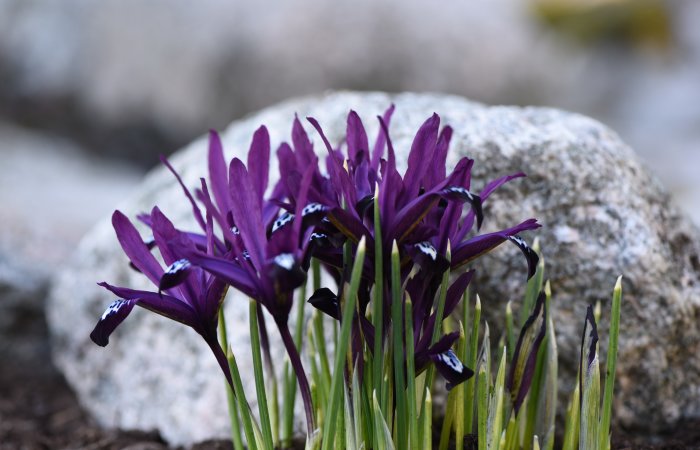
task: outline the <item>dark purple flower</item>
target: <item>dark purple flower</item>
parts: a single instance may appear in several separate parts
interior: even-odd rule
[[[139,306],[188,326],[202,336],[213,352],[230,384],[231,381],[227,360],[217,340],[217,318],[226,290],[226,284],[221,280],[190,264],[187,259],[188,253],[198,245],[187,235],[177,230],[164,214],[156,207],[149,216],[155,246],[159,251],[167,267],[163,268],[128,218],[118,210],[113,214],[112,222],[122,248],[132,264],[150,280],[159,289],[155,292],[114,286],[104,282],[98,284],[116,295],[117,299],[104,312],[90,336],[97,345],[106,346],[113,331],[131,312],[134,306]],[[209,250],[213,250],[213,235],[210,221],[207,236]]]

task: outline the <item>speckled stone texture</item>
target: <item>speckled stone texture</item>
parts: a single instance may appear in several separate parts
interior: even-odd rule
[[[615,413],[622,424],[653,433],[685,417],[700,417],[700,372],[698,316],[700,304],[699,232],[679,212],[664,189],[613,131],[590,118],[551,109],[484,106],[458,97],[427,94],[397,94],[339,92],[281,103],[231,125],[222,135],[227,157],[246,153],[253,131],[262,123],[268,126],[274,146],[289,139],[293,114],[317,117],[332,142],[340,142],[344,135],[346,114],[350,108],[356,109],[373,135],[378,127],[374,118],[393,102],[397,105],[390,133],[403,162],[413,136],[422,121],[435,111],[456,130],[451,145],[451,163],[465,154],[475,159],[473,188],[479,189],[487,179],[522,170],[530,176],[510,183],[486,202],[484,232],[511,225],[527,217],[537,217],[545,227],[538,231],[554,293],[553,303],[561,357],[562,395],[572,386],[586,304],[602,299],[605,319],[616,275],[625,275]],[[141,310],[136,310],[113,337],[107,349],[97,348],[88,338],[89,331],[112,298],[94,283],[105,279],[116,284],[140,286],[142,278],[128,268],[106,217],[86,237],[53,285],[48,310],[56,361],[84,404],[104,426],[159,430],[170,443],[181,444],[228,435],[223,379],[208,349],[191,330]],[[506,246],[479,260],[477,287],[493,327],[506,299],[518,301],[524,292],[525,264],[514,246]],[[160,167],[147,176],[136,195],[117,206],[131,216],[157,203],[180,226],[192,225],[189,208],[172,176]],[[226,305],[232,339],[250,394],[254,399],[247,332],[247,301],[233,294]],[[171,159],[189,186],[194,187],[206,172],[206,140],[200,138]],[[601,324],[602,345],[607,341],[607,320]],[[280,344],[273,342],[275,355],[281,355]],[[317,135],[306,128],[318,144]]]

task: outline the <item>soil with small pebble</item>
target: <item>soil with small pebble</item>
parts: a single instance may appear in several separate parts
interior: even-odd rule
[[[151,433],[101,429],[79,405],[77,399],[62,376],[50,362],[47,334],[44,325],[38,326],[34,322],[32,329],[36,352],[31,355],[19,355],[12,351],[12,345],[0,345],[0,450],[70,449],[95,450],[127,449],[132,450],[160,450],[169,448],[156,432]],[[680,425],[675,432],[652,441],[648,438],[639,438],[622,430],[614,431],[613,448],[621,450],[663,450],[700,449],[700,421]],[[228,441],[209,441],[193,446],[198,450],[214,450],[233,448]],[[476,448],[476,442],[472,436],[465,440],[464,449]]]

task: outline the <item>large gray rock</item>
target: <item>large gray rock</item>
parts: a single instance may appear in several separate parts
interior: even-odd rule
[[[474,187],[495,176],[522,170],[530,175],[504,188],[486,203],[485,232],[530,217],[538,217],[545,227],[539,232],[555,296],[554,305],[562,360],[563,392],[571,386],[586,304],[602,299],[606,308],[616,276],[624,273],[624,298],[615,413],[624,424],[652,432],[671,425],[683,417],[700,417],[700,362],[697,358],[700,336],[696,320],[700,304],[698,231],[680,214],[667,194],[615,133],[592,119],[573,114],[544,108],[488,107],[453,96],[343,92],[285,102],[234,124],[222,135],[228,157],[245,154],[254,129],[266,123],[274,145],[288,139],[294,113],[318,118],[332,142],[342,141],[348,109],[356,109],[373,135],[377,127],[373,118],[393,102],[397,106],[390,130],[396,148],[404,158],[417,127],[435,110],[454,129],[451,162],[466,154],[476,159]],[[93,324],[112,298],[93,284],[104,279],[119,284],[141,286],[143,279],[128,268],[106,217],[85,237],[71,261],[53,285],[48,315],[53,336],[54,358],[84,404],[103,425],[127,428],[158,429],[170,443],[186,444],[207,438],[227,436],[227,418],[222,376],[204,343],[189,329],[138,309],[115,335],[107,349],[98,348],[87,338]],[[478,287],[488,311],[501,311],[502,300],[522,297],[525,267],[515,248],[505,247],[478,261]],[[135,195],[117,207],[132,216],[157,204],[179,225],[192,225],[189,208],[171,175],[159,167],[148,176]],[[247,334],[247,301],[235,294],[225,303],[233,344],[250,393],[254,399]],[[171,159],[189,186],[197,186],[199,177],[206,174],[206,140],[202,137]],[[281,355],[280,345],[273,342],[275,355]]]

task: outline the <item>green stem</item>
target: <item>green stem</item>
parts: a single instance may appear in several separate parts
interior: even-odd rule
[[[610,448],[610,430],[616,366],[620,320],[620,315],[622,295],[622,275],[617,280],[613,294],[610,323],[608,350],[606,366],[606,376],[604,390],[603,406],[601,423],[600,428],[600,449],[603,450]]]
[[[323,450],[329,450],[334,443],[336,421],[338,420],[338,410],[342,401],[342,391],[344,380],[344,370],[345,356],[348,350],[350,337],[351,327],[353,320],[358,291],[366,252],[365,243],[366,241],[364,236],[359,243],[351,275],[350,285],[343,309],[342,321],[340,337],[336,346],[336,355],[328,407],[326,409],[327,418],[323,432],[322,447]]]
[[[257,303],[252,299],[249,300],[249,315],[251,345],[256,391],[264,444],[266,448],[274,449],[274,443],[273,439],[264,377],[260,347],[260,337],[257,316]]]
[[[397,442],[397,449],[402,450],[407,448],[407,437],[406,427],[408,418],[406,408],[405,385],[404,373],[405,369],[404,361],[406,353],[404,348],[403,317],[404,312],[400,270],[400,263],[398,247],[396,241],[393,242],[391,257],[391,284],[392,300],[391,304],[392,324],[392,337],[394,368],[394,383],[396,406],[396,415],[394,419],[396,424]]]
[[[235,450],[243,450],[244,448],[242,440],[241,431],[239,427],[239,418],[238,409],[236,404],[236,400],[232,386],[227,381],[226,386],[228,408],[231,425],[232,443]],[[224,349],[228,348],[227,333],[223,307],[219,309],[218,319],[219,329],[219,339],[221,347]]]

